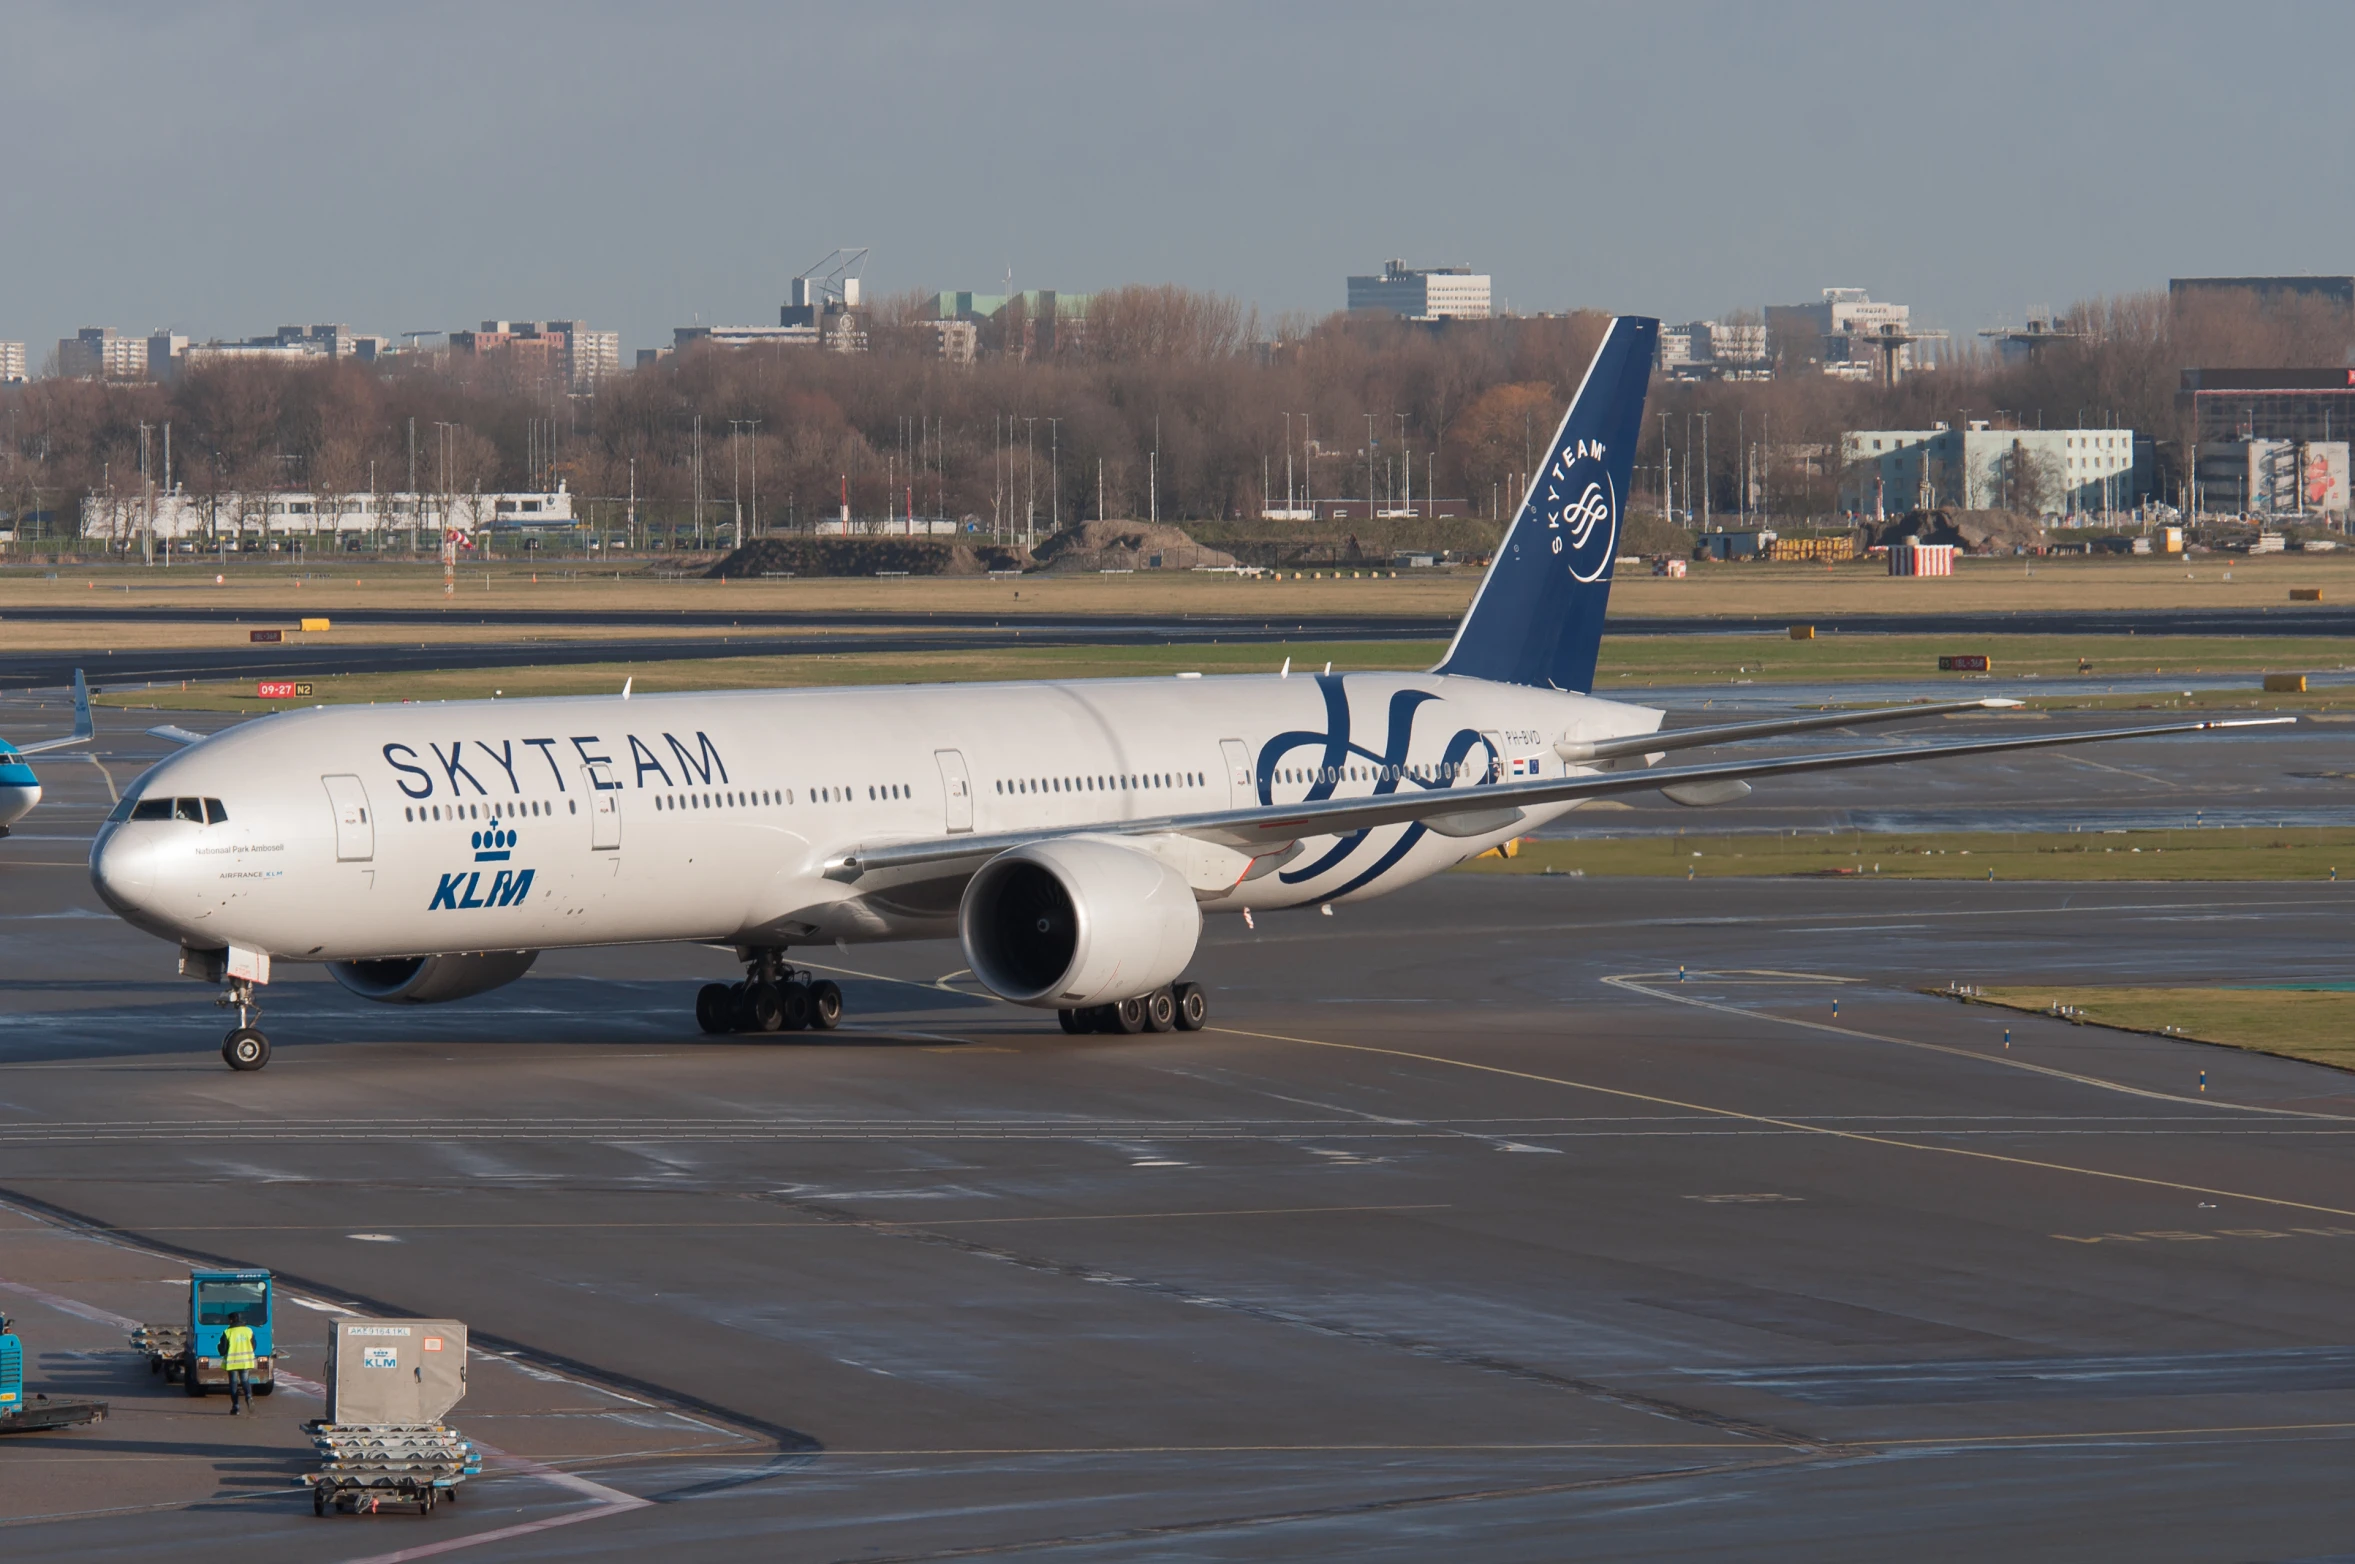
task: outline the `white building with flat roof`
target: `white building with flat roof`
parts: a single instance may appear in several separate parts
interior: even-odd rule
[[[26,344],[20,341],[0,341],[0,384],[21,383],[28,379]]]
[[[157,540],[201,539],[205,545],[323,533],[343,535],[406,534],[415,529],[431,547],[445,530],[473,533],[571,528],[576,520],[571,496],[562,482],[554,491],[465,494],[357,493],[338,495],[276,491],[192,493],[181,487],[149,497],[137,491],[85,496],[81,506],[81,534],[120,547],[134,547],[151,531]]]
[[[1402,260],[1387,260],[1379,276],[1350,276],[1347,280],[1347,308],[1352,314],[1385,315],[1413,320],[1484,319],[1491,317],[1491,276],[1472,273],[1468,266],[1409,268]]]
[[[1994,429],[1982,420],[1959,431],[1942,424],[1926,430],[1863,430],[1842,435],[1840,509],[1853,515],[1897,515],[1917,509],[2008,510],[2087,521],[2132,509],[2139,497],[2134,430],[2113,428],[2044,430]]]

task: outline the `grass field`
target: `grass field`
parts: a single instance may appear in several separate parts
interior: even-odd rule
[[[1458,872],[1673,877],[1853,876],[1916,879],[2025,880],[2034,881],[2253,881],[2330,880],[2342,865],[2349,875],[2351,907],[2355,907],[2355,830],[2275,830],[2238,828],[2117,832],[1746,835],[1686,835],[1524,841],[1516,858],[1475,860]],[[1596,815],[1595,830],[1608,832],[1608,813]]]
[[[2055,1006],[2064,1007],[2085,1023],[2169,1035],[2325,1064],[2342,1069],[2355,1069],[2355,988],[2231,987],[2144,988],[2035,986],[1980,989],[1972,1001],[2026,1012],[2051,1014]]]
[[[171,566],[0,566],[0,620],[14,606],[116,603],[202,603],[273,612],[332,614],[339,605],[433,609],[487,605],[589,610],[625,606],[711,614],[752,606],[842,613],[883,609],[1006,613],[1380,613],[1454,616],[1469,602],[1479,580],[1473,570],[1325,570],[1322,580],[1145,571],[1130,575],[1033,575],[1020,578],[850,578],[721,582],[657,577],[639,560],[614,568],[570,562],[481,564],[459,568],[454,595],[445,599],[439,565],[321,561],[314,565],[183,562]],[[1612,612],[1621,615],[1720,615],[1796,621],[1838,613],[1902,613],[2286,605],[2289,587],[2320,587],[2331,602],[2355,595],[2355,553],[2315,555],[1964,560],[1953,578],[1891,579],[1879,565],[1697,564],[1685,580],[1657,578],[1634,566],[1614,582]]]

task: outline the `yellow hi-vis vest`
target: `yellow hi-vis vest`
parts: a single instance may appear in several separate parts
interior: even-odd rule
[[[251,1370],[256,1367],[254,1330],[244,1325],[234,1325],[224,1331],[222,1366],[226,1371]]]

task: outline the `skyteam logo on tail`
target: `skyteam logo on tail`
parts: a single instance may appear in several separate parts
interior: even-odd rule
[[[1551,552],[1563,557],[1573,580],[1589,584],[1601,578],[1614,558],[1620,511],[1611,475],[1604,463],[1604,442],[1580,439],[1564,446],[1542,478],[1541,510],[1552,533]]]

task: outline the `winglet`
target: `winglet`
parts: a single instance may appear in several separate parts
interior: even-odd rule
[[[634,675],[625,678],[625,685],[620,697],[625,701],[630,698],[631,688],[634,682]]]

